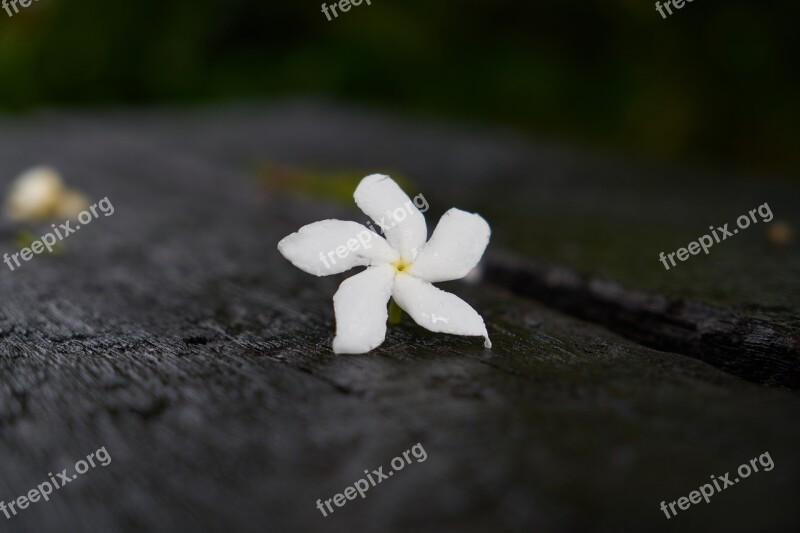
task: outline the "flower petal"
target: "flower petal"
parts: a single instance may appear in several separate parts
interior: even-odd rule
[[[333,342],[333,351],[338,354],[358,354],[367,352],[379,346],[385,339],[388,315],[387,306],[392,290],[392,281],[395,274],[394,268],[389,265],[379,265],[370,268],[344,281],[334,297],[334,305],[336,320],[336,335]]]
[[[468,304],[456,296],[441,290],[425,281],[406,274],[400,274],[395,277],[392,295],[397,304],[411,316],[417,324],[431,331],[470,336],[483,336],[486,340],[485,344],[487,348],[491,347],[487,331],[482,317]]]
[[[489,242],[491,230],[487,222],[481,216],[453,208],[445,213],[427,244],[420,251],[416,260],[407,271],[410,274],[431,282],[449,281],[465,277],[479,262]]]
[[[366,177],[361,181],[354,194],[356,204],[381,227],[388,241],[400,254],[405,261],[412,262],[427,239],[427,227],[424,217],[411,200],[389,176],[376,174]]]
[[[390,263],[398,259],[398,255],[382,237],[358,223],[338,220],[326,220],[303,226],[299,231],[284,238],[278,245],[279,252],[297,267],[306,272],[318,276],[338,274],[356,266],[368,266],[373,264]]]

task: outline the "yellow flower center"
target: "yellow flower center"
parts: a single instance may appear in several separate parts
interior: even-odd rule
[[[395,269],[397,274],[398,273],[402,273],[406,271],[411,265],[411,263],[407,262],[402,259],[398,259],[398,260],[392,263],[392,265]]]

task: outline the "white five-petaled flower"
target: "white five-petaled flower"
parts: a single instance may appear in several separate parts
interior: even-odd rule
[[[325,220],[305,226],[282,240],[277,246],[282,255],[303,271],[318,276],[337,274],[358,266],[367,266],[366,270],[344,281],[334,297],[336,333],[333,343],[333,352],[356,354],[368,352],[381,344],[385,339],[388,315],[387,304],[391,298],[421,326],[431,331],[460,335],[485,337],[486,348],[492,347],[483,319],[472,307],[456,296],[434,287],[431,283],[462,279],[478,264],[488,244],[491,232],[489,225],[481,216],[453,208],[445,214],[428,242],[426,220],[409,198],[389,176],[375,174],[362,179],[354,194],[356,204],[382,228],[385,239],[359,223],[336,220]]]

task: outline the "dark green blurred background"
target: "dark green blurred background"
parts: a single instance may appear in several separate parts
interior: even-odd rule
[[[696,0],[664,21],[649,0],[564,1],[446,0],[372,0],[329,22],[321,12],[321,1],[202,0],[158,2],[126,0],[41,0],[11,18],[0,10],[0,112],[23,112],[42,107],[79,107],[147,105],[204,105],[227,101],[309,96],[375,105],[412,116],[432,116],[518,128],[545,140],[647,159],[778,176],[796,176],[800,170],[799,132],[800,100],[798,30],[800,3],[796,1]]]

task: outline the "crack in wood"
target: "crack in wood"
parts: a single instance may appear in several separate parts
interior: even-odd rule
[[[617,282],[581,275],[563,266],[541,264],[506,253],[493,253],[486,260],[485,277],[488,282],[501,286],[517,294],[535,299],[553,308],[585,320],[599,324],[628,339],[651,348],[697,358],[731,374],[755,383],[800,390],[800,335],[794,327],[774,324],[753,317],[738,315],[711,305],[664,295],[650,294],[623,286]]]

